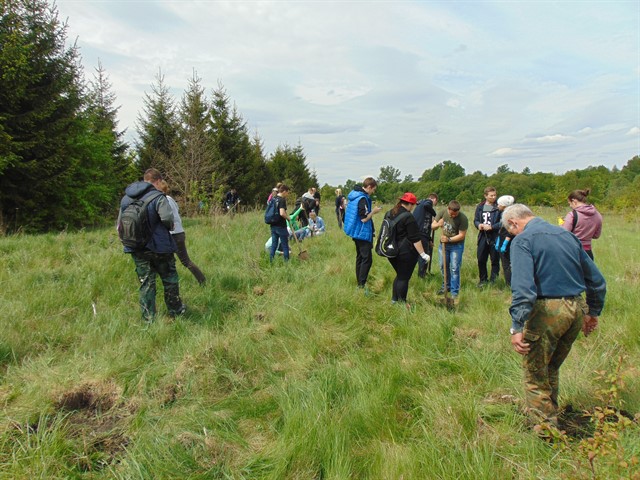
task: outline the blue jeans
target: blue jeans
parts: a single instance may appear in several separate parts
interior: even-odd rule
[[[289,260],[289,247],[288,243],[289,235],[288,231],[286,227],[271,226],[271,235],[272,241],[270,255],[270,260],[272,261],[275,255],[279,242],[282,249],[285,262]]]
[[[460,272],[464,249],[464,242],[454,244],[446,244],[447,263],[448,271],[446,288],[449,290],[452,296],[457,296],[460,289]],[[441,272],[443,276],[443,288],[445,288],[444,281],[444,271],[442,249],[442,243],[440,243],[438,249]]]

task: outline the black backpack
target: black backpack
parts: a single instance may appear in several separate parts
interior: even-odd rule
[[[272,225],[276,225],[280,220],[282,218],[279,211],[279,202],[277,197],[273,197],[268,203],[265,211],[264,220],[266,224]]]
[[[573,210],[572,226],[571,231],[572,232],[574,232],[575,229],[578,221],[578,212],[575,210]]]
[[[152,232],[148,217],[147,208],[151,202],[163,194],[160,192],[149,194],[144,200],[141,198],[133,200],[122,212],[117,228],[120,240],[125,247],[135,250],[142,250],[152,238]]]
[[[388,258],[394,258],[399,254],[400,246],[396,236],[396,226],[399,221],[406,216],[411,215],[411,213],[406,211],[400,213],[395,218],[391,219],[391,210],[385,216],[381,226],[376,245],[375,250],[378,255]]]

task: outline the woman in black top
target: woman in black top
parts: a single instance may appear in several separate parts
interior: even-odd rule
[[[336,195],[335,202],[335,207],[336,215],[338,223],[338,226],[341,230],[343,227],[344,220],[345,214],[345,198],[342,194],[342,190],[339,188],[335,190]]]
[[[392,303],[401,302],[406,302],[409,282],[420,256],[427,262],[429,261],[429,255],[425,252],[422,244],[418,225],[414,217],[410,214],[415,207],[417,200],[416,196],[412,192],[407,192],[401,197],[396,205],[388,214],[391,220],[408,211],[409,215],[404,215],[398,221],[395,226],[395,233],[399,248],[399,252],[397,256],[393,258],[389,258],[389,261],[396,272],[396,277],[393,282],[392,299]]]

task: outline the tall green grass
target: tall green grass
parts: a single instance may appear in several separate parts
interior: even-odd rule
[[[114,229],[0,238],[0,403],[4,412],[0,426],[0,478],[64,478],[403,479],[591,478],[575,441],[560,451],[541,441],[527,427],[519,406],[523,392],[520,358],[509,344],[509,293],[501,278],[494,289],[476,290],[475,231],[469,231],[463,260],[461,302],[456,312],[444,309],[435,293],[441,282],[435,258],[430,278],[412,278],[409,291],[410,311],[390,302],[394,273],[387,261],[376,256],[370,277],[371,298],[355,288],[354,243],[338,230],[331,211],[322,212],[329,227],[327,235],[306,240],[302,245],[311,258],[303,262],[294,243],[289,265],[278,259],[271,265],[263,247],[270,233],[259,213],[185,220],[190,255],[209,278],[204,288],[180,265],[181,293],[189,311],[175,321],[168,317],[160,294],[158,321],[149,327],[141,324],[133,262],[123,254]],[[580,337],[561,372],[561,404],[591,411],[598,403],[595,370],[613,371],[618,358],[625,355],[626,386],[621,395],[627,412],[640,413],[639,349],[640,327],[635,315],[640,281],[639,220],[606,214],[603,237],[593,243],[596,259],[608,281],[607,302],[599,330],[587,339]],[[628,458],[640,455],[637,424],[620,439]],[[597,463],[599,479],[612,472],[604,460]],[[541,216],[555,222],[555,211],[542,209]],[[629,466],[630,478],[639,467]]]

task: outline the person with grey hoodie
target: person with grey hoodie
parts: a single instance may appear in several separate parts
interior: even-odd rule
[[[164,193],[173,213],[174,223],[173,229],[170,232],[177,245],[176,254],[182,265],[190,271],[201,286],[206,283],[206,278],[198,266],[190,259],[186,245],[186,235],[182,223],[181,217],[179,213],[179,207],[177,203],[169,194],[169,185],[165,180],[161,180],[160,185],[160,190]]]
[[[587,198],[590,192],[589,188],[584,190],[574,190],[568,196],[568,203],[572,209],[565,217],[563,227],[577,236],[588,256],[593,260],[594,256],[592,250],[592,239],[596,239],[600,237],[602,228],[602,216],[595,207],[587,202]]]

